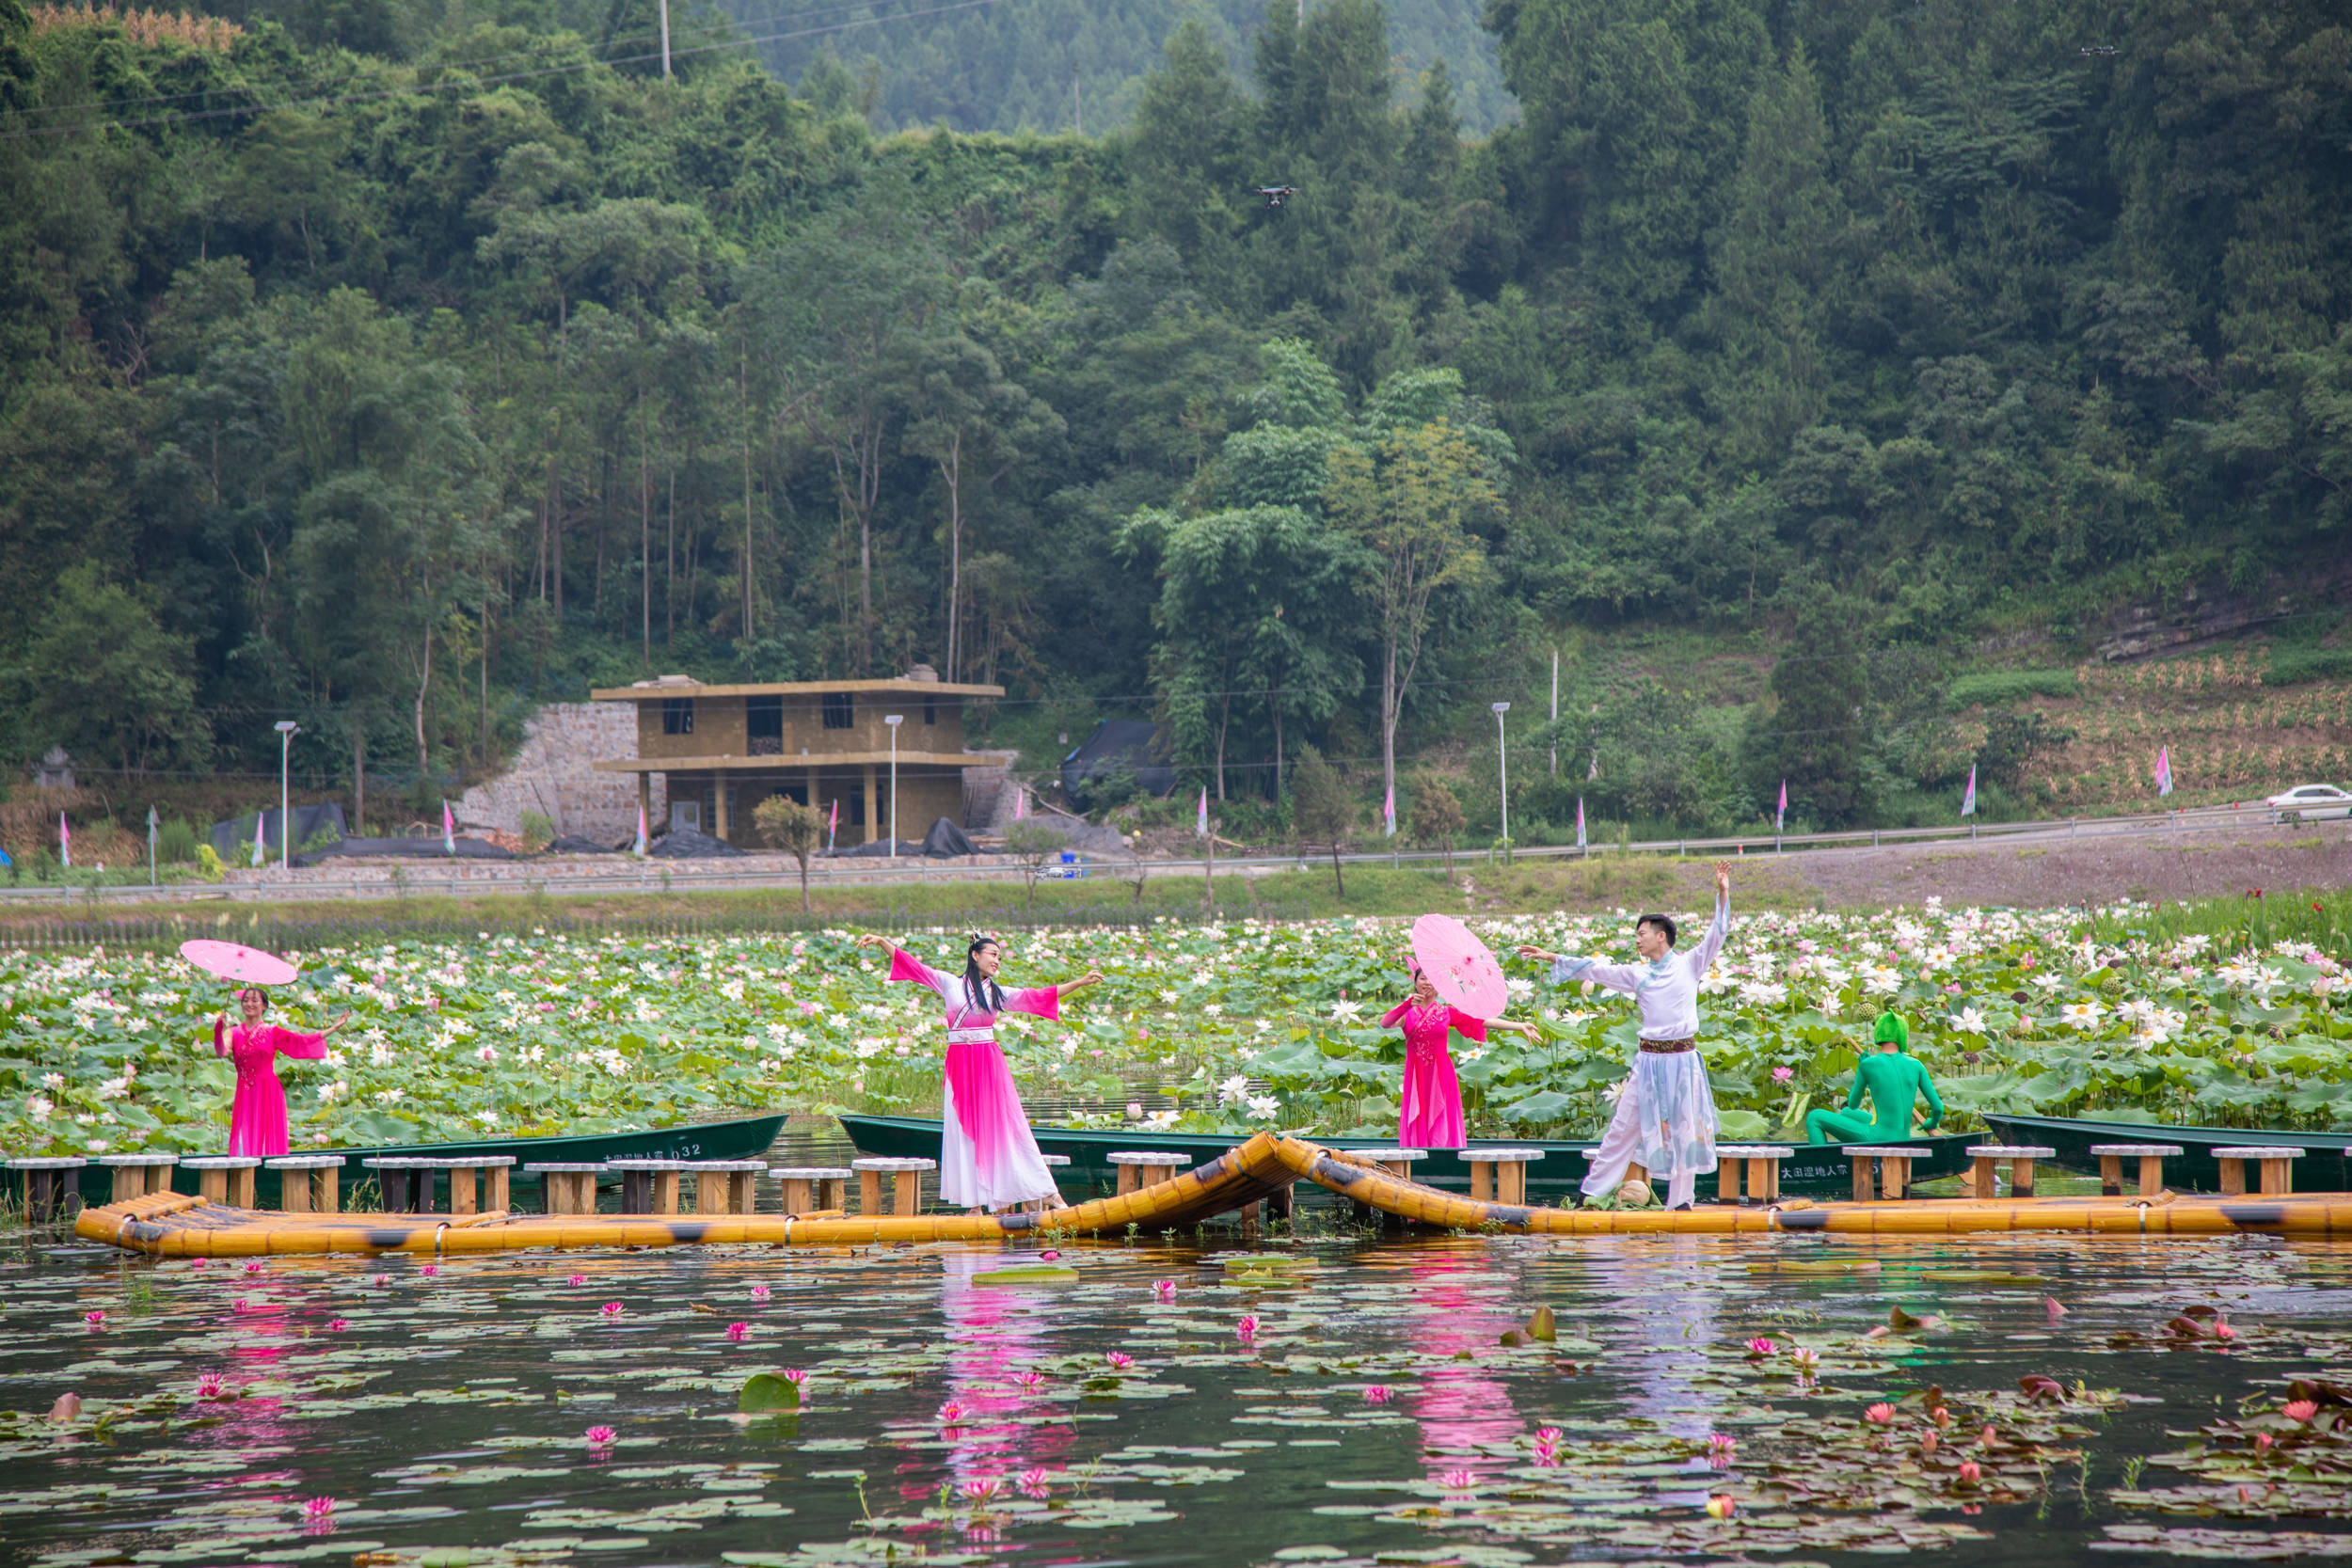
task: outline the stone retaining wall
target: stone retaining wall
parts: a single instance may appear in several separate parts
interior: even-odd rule
[[[594,772],[592,762],[637,756],[637,718],[633,705],[587,703],[545,705],[526,724],[524,741],[507,773],[467,791],[455,810],[461,827],[520,834],[522,812],[534,809],[548,817],[558,834],[575,834],[612,845],[635,836],[638,805],[634,775]],[[667,823],[666,776],[653,775],[650,830],[658,835]]]

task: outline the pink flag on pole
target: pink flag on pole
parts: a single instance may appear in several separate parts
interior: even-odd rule
[[[1577,815],[1576,844],[1580,850],[1587,847],[1586,822],[1583,798],[1578,799]]]
[[[1784,832],[1786,813],[1788,808],[1788,794],[1785,777],[1780,785],[1778,803],[1775,819],[1775,832]]]
[[[1960,810],[1960,815],[1966,817],[1977,814],[1977,765],[1973,762],[1965,787],[1963,800]]]
[[[70,868],[72,864],[71,856],[71,831],[65,813],[61,809],[59,824],[60,864]]]
[[[1200,789],[1197,816],[1197,833],[1205,838],[1209,832],[1208,810],[1205,785]]]
[[[2154,765],[2153,777],[2160,797],[2169,796],[2174,788],[2169,760],[2169,745],[2160,746],[2159,753]]]
[[[442,801],[444,821],[444,840],[445,853],[454,856],[454,824],[453,814],[445,797]]]
[[[639,809],[636,839],[633,851],[635,855],[641,858],[647,856],[649,848],[649,837],[647,816],[644,804],[641,801]]]
[[[834,847],[837,830],[840,800],[836,797],[832,800],[828,831],[828,849]]]
[[[1015,820],[1026,819],[1026,799],[1025,786],[1015,784],[1015,801],[1013,815]]]
[[[1396,816],[1393,786],[1391,783],[1388,787],[1384,807],[1385,836],[1394,836],[1396,830]]]

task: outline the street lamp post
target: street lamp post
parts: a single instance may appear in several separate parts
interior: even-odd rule
[[[288,720],[276,721],[275,728],[281,737],[281,805],[280,823],[281,844],[281,869],[290,869],[291,839],[289,806],[289,752],[291,737],[300,730],[297,722]]]
[[[159,819],[157,809],[151,803],[147,823],[148,829],[151,875],[151,886],[157,884],[156,858],[158,840]]]
[[[1507,848],[1510,838],[1508,828],[1507,765],[1507,751],[1505,745],[1505,716],[1511,705],[1509,702],[1495,702],[1489,705],[1498,721],[1499,753],[1499,791],[1501,802],[1502,837]]]
[[[889,830],[890,839],[889,858],[895,861],[898,837],[897,821],[898,800],[896,779],[898,734],[899,725],[903,722],[904,715],[892,714],[884,716],[883,721],[889,731],[891,743]]]

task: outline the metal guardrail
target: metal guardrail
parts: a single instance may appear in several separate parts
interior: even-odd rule
[[[707,862],[640,862],[628,872],[532,874],[526,865],[490,876],[435,875],[428,860],[392,879],[143,885],[0,887],[0,905],[135,903],[186,904],[396,899],[414,896],[613,895],[796,889],[801,879],[797,868],[720,869]],[[1510,860],[1596,859],[1610,855],[1714,856],[1992,839],[2122,836],[2241,826],[2272,819],[2266,807],[2232,806],[2186,809],[2176,813],[1828,832],[1666,838],[1621,843],[1515,847]],[[812,863],[810,887],[910,887],[944,883],[1020,885],[1029,876],[1017,863],[947,865],[927,861],[870,861],[861,857],[853,866],[839,859]],[[1071,872],[1090,881],[1204,876],[1210,863],[1202,858],[1136,861],[1083,854],[1077,865],[1049,863],[1037,873],[1038,881],[1064,880]],[[1496,856],[1491,849],[1406,849],[1401,847],[1343,851],[1341,865],[1426,865],[1446,860],[1486,864]],[[1329,853],[1297,849],[1278,854],[1216,856],[1214,864],[1219,874],[1248,876],[1328,865]],[[474,861],[464,865],[509,867],[515,863]]]

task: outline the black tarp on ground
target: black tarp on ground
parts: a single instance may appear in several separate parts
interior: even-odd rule
[[[437,835],[395,838],[346,838],[313,852],[294,854],[290,863],[295,866],[308,866],[341,858],[403,858],[425,860],[465,859],[515,860],[512,852],[486,841],[460,835],[453,839],[453,854],[444,847],[443,839]]]
[[[1134,774],[1140,787],[1153,796],[1167,796],[1175,786],[1175,770],[1165,759],[1168,750],[1160,726],[1142,721],[1101,721],[1095,732],[1065,756],[1059,770],[1065,793],[1082,810],[1089,809],[1086,787],[1090,779],[1118,770]]]
[[[923,850],[928,855],[937,857],[969,856],[981,852],[960,826],[947,817],[943,816],[935,820],[923,841]]]
[[[685,826],[677,826],[651,843],[648,853],[651,858],[671,859],[728,858],[743,856],[748,852],[725,841]]]
[[[225,863],[233,866],[248,863],[256,829],[256,815],[249,814],[238,818],[211,825],[210,843]],[[294,843],[297,849],[326,830],[342,838],[347,834],[347,823],[339,802],[293,807]],[[282,848],[281,813],[275,807],[259,814],[270,854],[274,859]]]
[[[562,835],[551,841],[543,852],[552,854],[606,854],[623,852],[633,847],[633,839],[629,844],[609,845],[577,835]]]
[[[986,854],[990,852],[979,847],[950,818],[937,818],[923,841],[898,840],[896,846],[896,857],[900,859],[943,858]],[[892,855],[892,842],[886,839],[852,846],[844,846],[819,852],[820,856],[834,858],[882,858]]]

